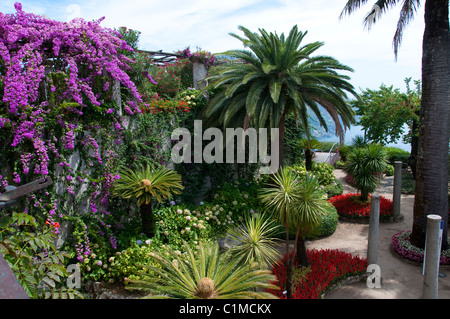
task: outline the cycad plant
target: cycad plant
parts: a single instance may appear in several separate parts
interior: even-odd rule
[[[183,187],[181,177],[178,173],[163,166],[153,169],[148,166],[145,167],[131,168],[124,167],[120,172],[120,178],[115,182],[113,191],[115,195],[126,199],[135,198],[140,209],[143,233],[152,238],[155,233],[154,226],[152,205],[155,198],[159,203],[164,199],[169,198],[174,194],[179,194]]]
[[[151,271],[142,273],[140,280],[131,280],[126,289],[143,291],[148,293],[147,298],[205,299],[262,299],[277,298],[263,290],[268,289],[278,289],[272,282],[277,278],[268,270],[261,269],[254,263],[239,266],[239,260],[230,258],[229,254],[220,252],[219,245],[215,243],[200,243],[199,249],[194,251],[185,243],[186,254],[182,254],[169,248],[167,251],[153,254],[150,257],[157,262],[158,266],[143,265]]]
[[[246,217],[243,224],[229,230],[228,234],[235,243],[230,251],[233,257],[238,259],[240,264],[248,264],[252,262],[255,262],[259,264],[261,268],[265,268],[275,263],[279,258],[279,254],[277,247],[281,242],[275,237],[280,230],[279,224],[264,214],[256,214]]]
[[[360,192],[360,197],[361,201],[367,201],[370,193],[374,192],[379,183],[382,174],[385,170],[387,165],[385,149],[380,144],[372,143],[364,147],[355,148],[348,156],[347,172],[353,177],[357,188]]]

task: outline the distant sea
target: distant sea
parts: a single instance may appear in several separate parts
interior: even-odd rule
[[[339,140],[335,134],[334,127],[334,123],[331,118],[327,114],[323,114],[329,130],[327,133],[318,123],[318,121],[314,116],[310,114],[310,118],[313,129],[313,136],[318,140],[324,142],[334,142],[339,143]],[[353,138],[359,135],[364,137],[364,131],[362,127],[358,125],[353,125],[346,132],[344,138],[344,144],[349,145],[352,143]],[[393,147],[397,147],[410,153],[411,149],[410,144],[403,144],[403,138],[401,137],[396,143],[392,144],[388,144],[385,146]],[[405,124],[404,132],[407,133],[408,129]]]

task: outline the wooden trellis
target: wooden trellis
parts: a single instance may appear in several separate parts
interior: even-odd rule
[[[141,52],[149,54],[152,58],[152,64],[161,65],[163,65],[167,63],[172,63],[176,61],[178,59],[183,57],[184,56],[178,54],[172,53],[162,52],[162,50],[156,51],[137,50],[139,51],[137,52]]]

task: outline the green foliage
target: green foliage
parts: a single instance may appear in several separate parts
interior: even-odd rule
[[[230,250],[231,255],[239,260],[240,264],[248,264],[256,261],[262,268],[270,267],[277,262],[280,256],[278,251],[276,248],[279,244],[276,236],[280,229],[279,225],[272,219],[263,214],[255,214],[246,217],[243,223],[234,228],[230,228],[229,235],[234,242],[233,246]]]
[[[337,147],[340,155],[341,160],[344,162],[346,162],[348,156],[351,151],[351,147],[348,145],[341,145]]]
[[[322,105],[327,112],[331,114],[336,126],[336,131],[341,136],[343,126],[347,127],[354,122],[354,112],[347,102],[347,93],[356,95],[351,84],[347,81],[348,77],[337,73],[341,71],[352,71],[352,69],[340,63],[332,57],[320,55],[312,56],[317,50],[323,46],[323,42],[315,42],[307,44],[302,43],[307,33],[299,31],[297,25],[293,27],[287,36],[270,33],[263,29],[259,29],[260,34],[253,32],[240,25],[239,30],[244,33],[244,38],[235,34],[230,35],[241,41],[248,50],[233,50],[222,53],[243,63],[228,63],[220,67],[219,74],[208,77],[210,83],[209,87],[221,89],[210,102],[206,108],[203,117],[224,127],[232,126],[236,123],[244,123],[244,119],[249,121],[250,127],[278,127],[286,115],[293,114],[297,117],[305,130],[308,126],[308,110],[312,111],[317,117],[322,126],[328,128],[318,105]]]
[[[126,199],[133,198],[137,200],[137,205],[149,204],[153,198],[160,202],[164,199],[171,197],[174,194],[178,194],[183,187],[181,183],[181,176],[174,171],[162,166],[155,169],[150,168],[150,166],[145,167],[129,168],[122,168],[120,175],[120,179],[115,182],[114,187],[114,191],[115,195]]]
[[[146,292],[148,298],[209,299],[275,298],[272,294],[264,292],[264,289],[273,288],[272,282],[275,278],[269,270],[260,270],[255,263],[238,267],[238,260],[230,258],[227,254],[220,253],[218,244],[205,244],[201,243],[196,251],[187,246],[186,254],[181,254],[170,248],[157,253],[150,254],[154,261],[158,263],[157,267],[149,265],[142,265],[149,270],[141,275],[144,277],[140,280],[132,280],[126,288]],[[158,274],[147,276],[149,272]]]
[[[215,207],[203,209],[203,207],[194,209],[179,205],[159,208],[155,211],[156,233],[153,239],[157,240],[176,249],[182,250],[185,243],[193,246],[197,245],[200,240],[207,240],[214,237],[214,227],[212,224],[222,224],[226,227],[224,216],[217,216],[222,212],[219,207]],[[216,216],[215,212],[220,212]]]
[[[33,216],[25,213],[14,213],[10,216],[4,216],[1,221],[0,240],[0,252],[8,263],[15,275],[18,281],[28,296],[34,299],[43,298],[55,298],[69,299],[83,298],[82,294],[76,290],[64,287],[64,279],[69,275],[64,265],[68,256],[65,252],[56,250],[53,244],[55,236],[55,230],[54,226],[40,226]]]
[[[387,164],[386,167],[385,171],[383,173],[387,176],[393,176],[394,174],[394,172],[395,170],[393,165]]]
[[[357,189],[361,191],[361,200],[365,202],[368,198],[368,195],[374,191],[378,185],[381,175],[385,170],[387,165],[385,152],[382,146],[378,144],[372,143],[367,146],[368,147],[355,148],[349,156],[348,160],[347,171],[353,178]]]
[[[313,162],[310,173],[318,177],[319,184],[323,186],[327,186],[335,183],[335,179],[334,170],[333,166],[329,164],[320,162]],[[302,163],[289,166],[288,168],[301,176],[305,176],[309,173],[306,169],[305,165],[302,161]]]
[[[394,89],[393,86],[388,87],[383,84],[379,90],[372,90],[368,89],[362,92],[360,100],[356,100],[351,103],[356,110],[356,114],[359,115],[358,125],[362,126],[366,133],[366,137],[370,141],[383,144],[396,143],[404,133],[404,126],[406,123],[411,131],[413,120],[417,120],[418,116],[416,113],[420,106],[420,98],[421,94],[420,89],[419,82],[415,82],[418,87],[414,92],[409,87],[410,79],[405,79],[408,89],[406,93],[402,93],[399,89]]]
[[[327,237],[332,235],[336,230],[338,225],[339,217],[337,211],[333,205],[329,203],[327,203],[326,211],[320,215],[320,220],[319,225],[308,234],[308,237],[315,238]]]
[[[396,147],[385,147],[387,161],[393,164],[396,161],[400,161],[404,163],[408,163],[408,158],[409,160],[410,153],[406,151]]]
[[[330,184],[324,186],[323,190],[327,195],[328,199],[329,198],[339,195],[343,193],[343,186],[341,182],[336,178],[334,178],[334,181]]]

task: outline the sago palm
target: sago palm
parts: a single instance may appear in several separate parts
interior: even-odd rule
[[[127,199],[133,198],[137,200],[137,204],[140,208],[143,232],[150,237],[154,237],[154,226],[152,206],[154,198],[159,202],[170,197],[174,194],[179,194],[183,187],[181,177],[178,173],[163,166],[155,169],[147,167],[130,168],[126,167],[119,172],[120,179],[116,180],[113,189],[113,193],[117,196]]]
[[[142,280],[133,280],[127,285],[127,289],[148,292],[147,298],[207,299],[232,299],[275,298],[275,296],[263,290],[268,289],[278,289],[271,282],[275,280],[275,276],[268,270],[262,270],[253,263],[240,266],[238,259],[230,259],[228,254],[221,253],[217,243],[201,243],[199,249],[195,251],[186,244],[187,254],[180,254],[170,248],[165,252],[151,254],[150,257],[156,262],[158,266],[144,265],[150,271],[142,273]]]
[[[272,219],[266,216],[266,214],[250,215],[246,217],[243,224],[231,229],[228,233],[235,243],[231,249],[230,247],[230,252],[234,258],[237,258],[241,264],[248,264],[252,262],[256,262],[263,268],[273,265],[280,257],[277,248],[279,241],[275,236],[279,231],[279,225]]]
[[[284,127],[284,122],[287,115],[293,113],[304,127],[308,127],[308,110],[312,111],[317,117],[324,128],[328,129],[322,113],[323,109],[330,114],[336,126],[336,134],[342,139],[344,130],[354,122],[354,112],[347,102],[347,93],[356,94],[352,85],[347,81],[350,77],[338,73],[342,71],[351,72],[351,68],[340,63],[335,59],[329,56],[320,55],[312,56],[323,46],[323,42],[301,43],[308,32],[301,32],[295,25],[286,37],[284,34],[269,33],[263,29],[259,29],[260,34],[254,33],[240,25],[239,29],[244,33],[245,38],[232,33],[230,35],[241,41],[246,49],[227,51],[222,54],[236,61],[220,67],[218,74],[208,77],[210,84],[207,88],[220,89],[207,106],[203,114],[204,118],[215,124],[225,127],[242,124],[245,129],[250,126],[257,128],[279,128],[280,164],[283,165]]]
[[[424,15],[425,29],[423,34],[422,51],[422,93],[419,123],[418,155],[417,159],[413,226],[410,239],[413,245],[423,248],[425,244],[426,224],[427,214],[436,214],[441,216],[444,222],[443,238],[447,239],[448,221],[448,203],[447,199],[449,166],[448,161],[448,141],[450,137],[450,101],[449,97],[450,67],[450,37],[449,14],[449,0],[378,0],[364,20],[369,27],[384,13],[401,2],[400,14],[393,42],[396,59],[405,28],[414,18],[420,5],[424,3]],[[369,1],[365,0],[348,0],[340,16],[350,14]],[[444,239],[442,249],[448,249],[448,241]]]

